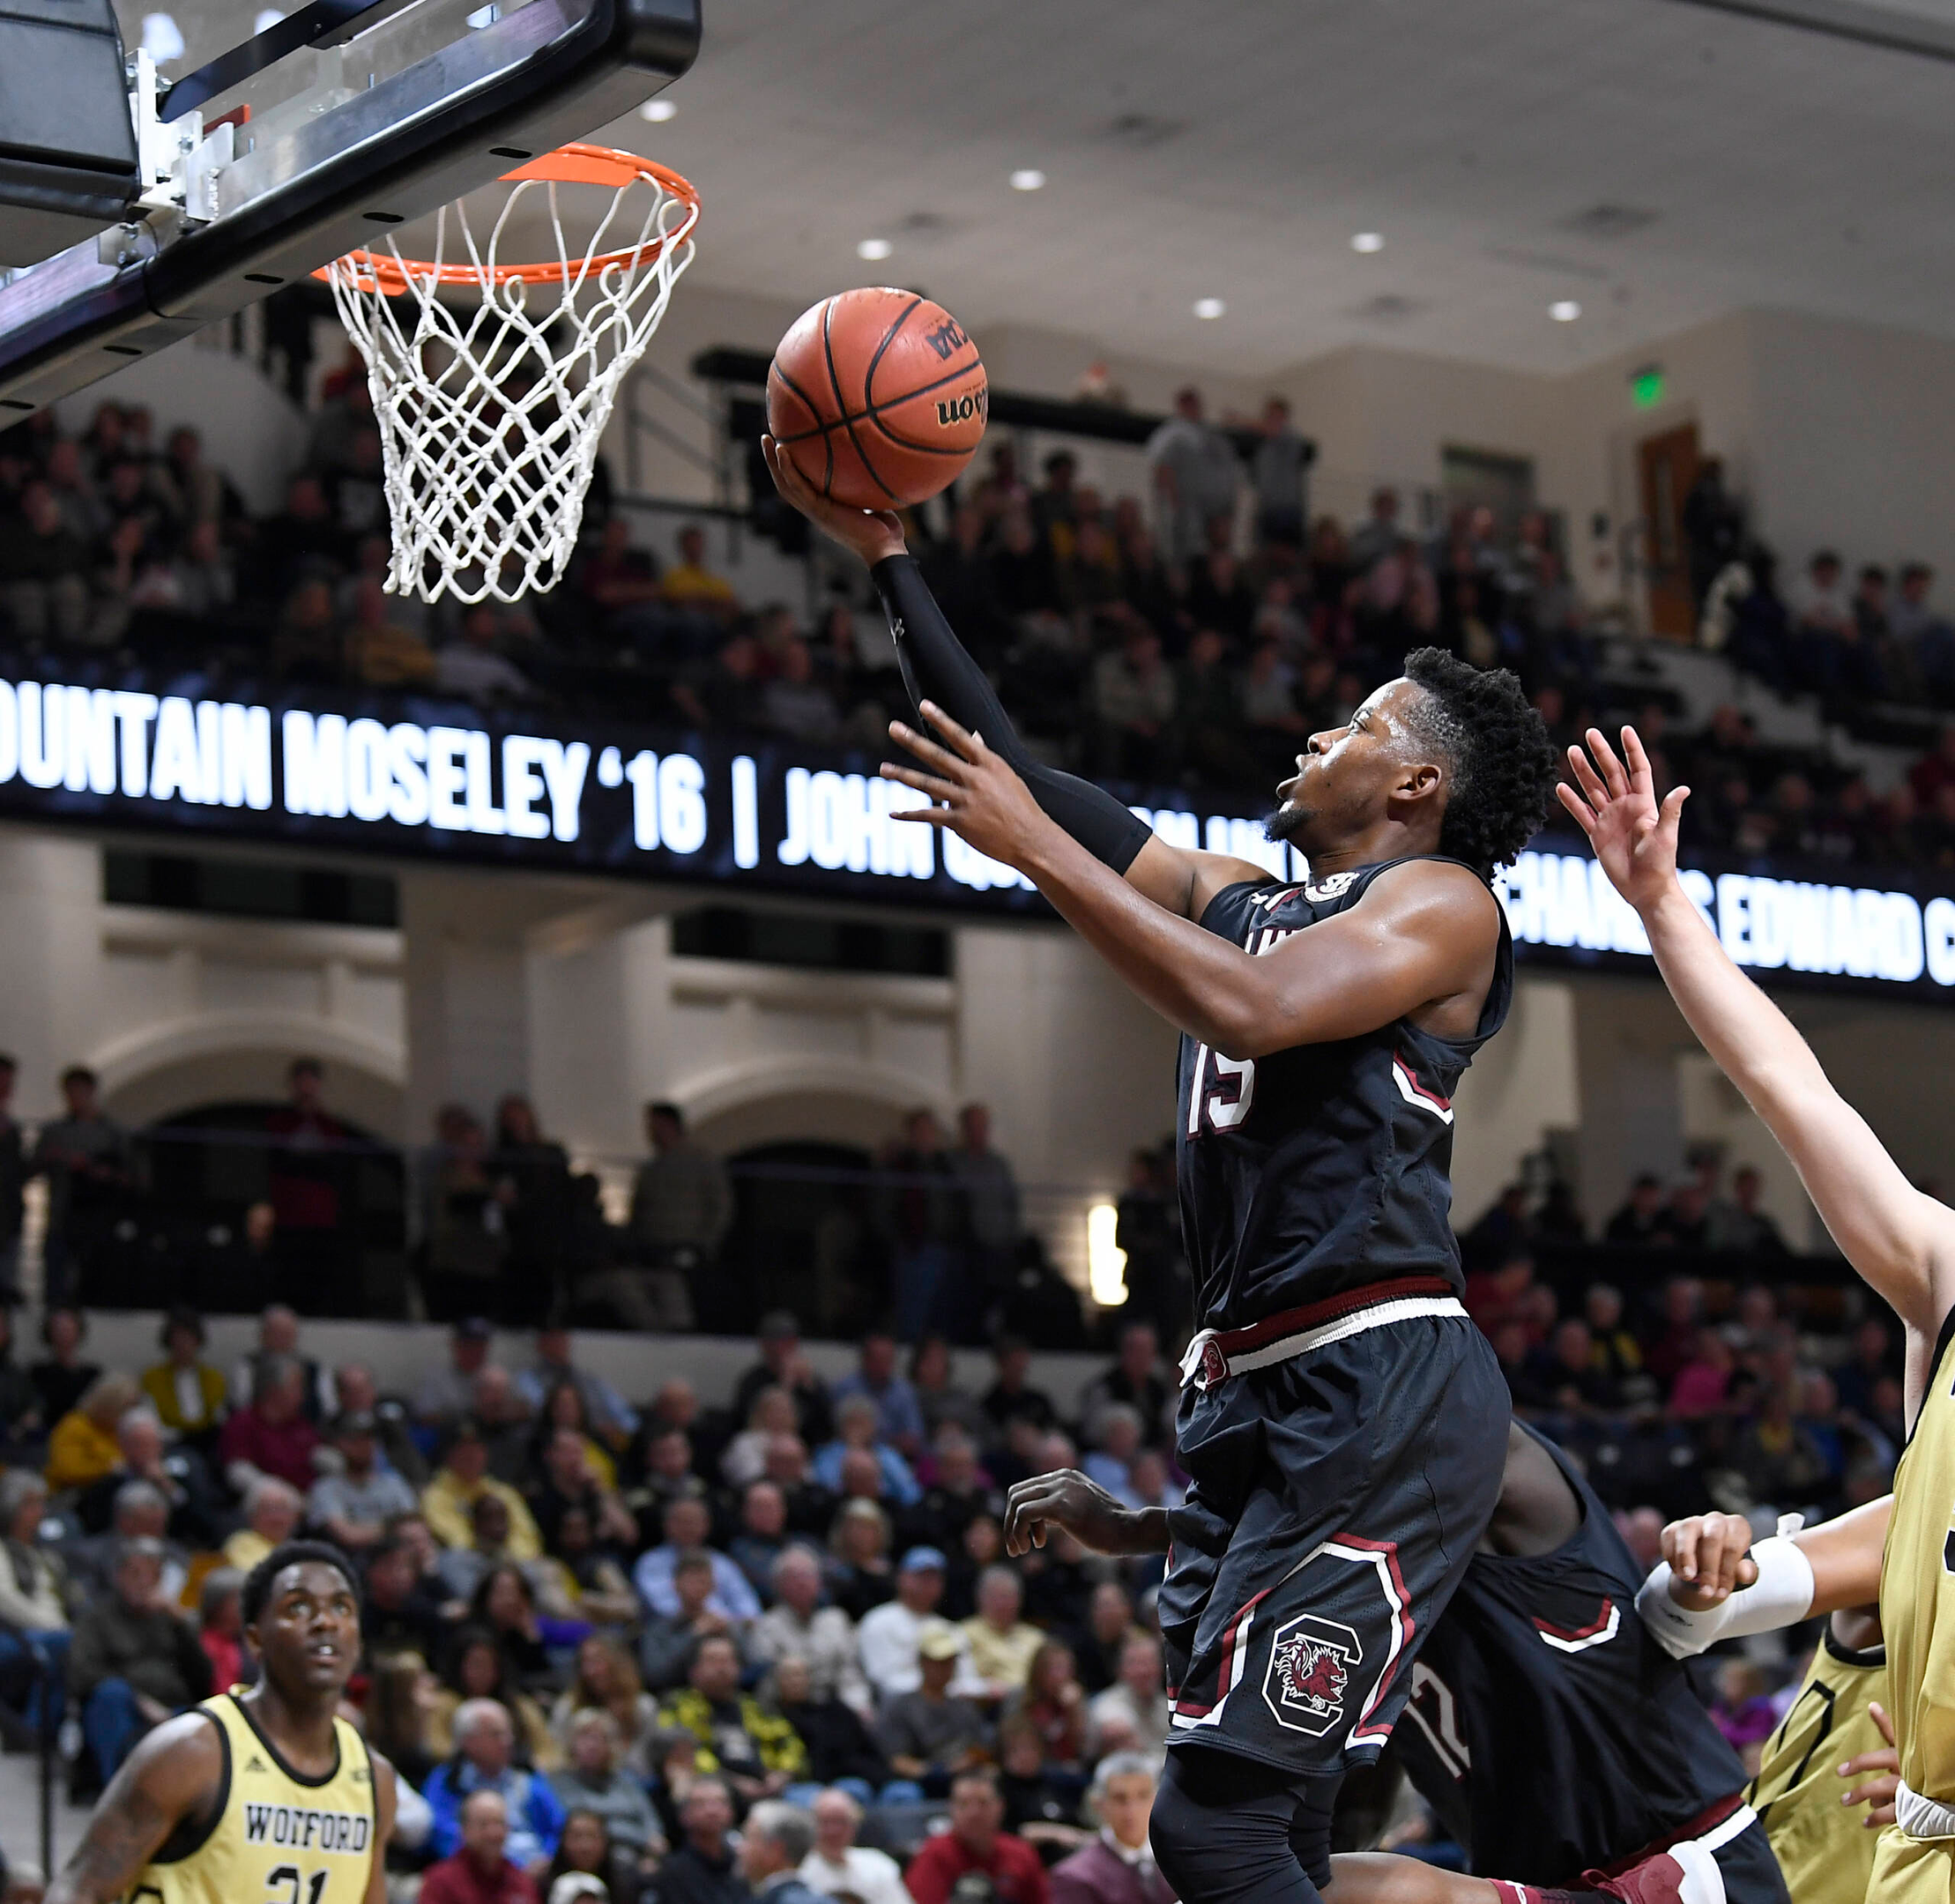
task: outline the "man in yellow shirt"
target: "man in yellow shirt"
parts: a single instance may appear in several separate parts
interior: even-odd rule
[[[473,1545],[472,1516],[474,1503],[484,1495],[494,1495],[509,1511],[509,1533],[507,1551],[511,1558],[525,1562],[539,1558],[543,1550],[539,1533],[522,1494],[487,1473],[488,1452],[479,1424],[465,1418],[455,1430],[444,1461],[421,1497],[422,1512],[431,1530],[445,1547],[466,1549]]]
[[[961,1630],[967,1638],[969,1675],[984,1685],[979,1699],[997,1701],[1025,1687],[1032,1658],[1047,1635],[1021,1618],[1023,1589],[1018,1575],[1007,1566],[991,1566],[980,1573],[977,1592],[978,1614],[962,1623]]]
[[[672,606],[696,610],[725,620],[737,610],[738,601],[730,582],[704,567],[705,540],[703,531],[695,524],[680,529],[678,537],[679,561],[661,577],[660,594]]]

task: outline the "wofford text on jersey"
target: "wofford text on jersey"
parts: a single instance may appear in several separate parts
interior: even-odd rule
[[[371,1818],[364,1813],[324,1811],[264,1803],[248,1803],[244,1805],[246,1843],[354,1854],[365,1852],[370,1841]]]

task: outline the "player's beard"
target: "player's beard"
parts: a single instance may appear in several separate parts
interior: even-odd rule
[[[1267,815],[1264,822],[1265,837],[1274,843],[1287,843],[1307,828],[1316,816],[1312,811],[1293,801],[1278,807]]]

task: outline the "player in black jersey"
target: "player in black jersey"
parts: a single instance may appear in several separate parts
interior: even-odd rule
[[[1459,1255],[1448,1220],[1453,1088],[1474,1052],[1503,1023],[1512,994],[1512,941],[1489,881],[1541,825],[1557,770],[1544,726],[1513,678],[1422,649],[1342,727],[1311,737],[1268,826],[1307,859],[1305,883],[1279,882],[1257,864],[1170,846],[1107,792],[1034,762],[907,555],[898,519],[825,503],[762,442],[782,495],[870,566],[923,728],[892,723],[891,736],[922,764],[882,769],[929,800],[918,814],[1022,872],[1136,993],[1183,1031],[1177,1141],[1185,1240],[1195,1276],[1197,1333],[1184,1366],[1178,1457],[1191,1478],[1160,1600],[1176,1746],[1153,1816],[1156,1860],[1184,1899],[1310,1904],[1328,1876],[1328,1817],[1346,1765],[1375,1759],[1404,1704],[1413,1659],[1492,1513],[1504,1460],[1509,1402],[1496,1361],[1461,1308]],[[1247,1850],[1251,1878],[1224,1893],[1208,1874]]]
[[[1642,1574],[1602,1505],[1556,1446],[1530,1428],[1512,1424],[1499,1501],[1458,1587],[1411,1670],[1410,1698],[1394,1746],[1413,1783],[1468,1853],[1476,1878],[1461,1878],[1399,1857],[1335,1856],[1328,1904],[1515,1904],[1537,1898],[1727,1899],[1730,1904],[1785,1904],[1787,1893],[1765,1833],[1743,1797],[1746,1774],[1674,1659],[1634,1612]],[[1169,1516],[1159,1510],[1127,1511],[1083,1475],[1066,1470],[1018,1483],[1010,1491],[1004,1526],[1007,1552],[1022,1553],[1056,1525],[1103,1552],[1157,1552],[1169,1540]]]

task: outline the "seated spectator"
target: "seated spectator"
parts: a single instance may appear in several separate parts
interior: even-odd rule
[[[70,524],[58,498],[45,481],[30,481],[20,494],[18,509],[0,524],[0,595],[17,637],[32,644],[74,645],[82,639],[90,620],[89,548],[85,536]]]
[[[116,1429],[123,1416],[138,1403],[141,1391],[134,1380],[119,1372],[96,1376],[77,1404],[53,1423],[44,1472],[49,1489],[55,1492],[86,1489],[115,1471],[121,1454]]]
[[[1696,1350],[1691,1360],[1679,1369],[1671,1387],[1669,1403],[1670,1414],[1685,1422],[1693,1421],[1724,1412],[1728,1402],[1735,1361],[1732,1350],[1719,1330],[1706,1327],[1698,1330]]]
[[[551,1392],[566,1382],[574,1387],[583,1405],[588,1431],[613,1454],[621,1454],[640,1425],[638,1414],[609,1381],[591,1369],[579,1365],[573,1360],[573,1340],[569,1329],[554,1325],[538,1329],[535,1341],[535,1360],[531,1367],[516,1373],[517,1390],[531,1414],[543,1416]]]
[[[553,1691],[560,1680],[552,1669],[534,1593],[524,1567],[502,1559],[486,1569],[471,1595],[466,1617],[470,1624],[488,1633],[495,1640],[519,1681],[526,1686]]]
[[[340,1458],[340,1472],[324,1475],[314,1484],[308,1503],[308,1519],[331,1540],[356,1557],[372,1551],[383,1537],[386,1524],[396,1516],[417,1511],[415,1491],[397,1470],[380,1467],[377,1422],[370,1411],[344,1412],[332,1424],[330,1444]]]
[[[862,1614],[858,1625],[858,1643],[862,1669],[879,1705],[886,1707],[891,1699],[916,1690],[921,1679],[919,1645],[924,1635],[942,1626],[940,1611],[947,1569],[945,1556],[937,1549],[916,1546],[904,1554],[896,1577],[896,1597]],[[968,1640],[957,1633],[954,1638],[961,1659],[968,1650]]]
[[[461,1842],[461,1807],[472,1794],[484,1790],[497,1792],[508,1807],[511,1822],[508,1848],[509,1857],[533,1873],[546,1866],[555,1850],[563,1819],[562,1808],[546,1777],[515,1763],[517,1735],[510,1714],[494,1698],[470,1698],[458,1707],[452,1721],[455,1754],[433,1773],[424,1793],[434,1814],[428,1841],[430,1849],[450,1856]]]
[[[797,1433],[799,1418],[794,1396],[785,1387],[769,1386],[756,1391],[746,1413],[744,1428],[730,1440],[721,1461],[721,1475],[731,1486],[743,1487],[764,1476],[768,1447],[777,1435]]]
[[[730,1784],[717,1776],[705,1775],[693,1780],[680,1805],[681,1838],[659,1869],[658,1904],[752,1904],[751,1894],[737,1870],[731,1835],[735,1816]]]
[[[1649,1246],[1670,1240],[1661,1180],[1653,1172],[1640,1172],[1633,1181],[1628,1201],[1611,1216],[1603,1231],[1603,1242],[1624,1246]]]
[[[1047,1637],[1033,1655],[1023,1687],[1007,1701],[1004,1716],[1030,1724],[1041,1740],[1043,1758],[1061,1767],[1077,1766],[1084,1755],[1087,1699],[1076,1673],[1072,1649],[1063,1641]]]
[[[1156,1866],[1149,1844],[1148,1826],[1157,1779],[1156,1759],[1142,1752],[1109,1754],[1096,1769],[1088,1800],[1101,1826],[1098,1838],[1055,1866],[1049,1876],[1052,1904],[1173,1904],[1174,1893]]]
[[[1134,1409],[1141,1419],[1142,1440],[1148,1446],[1161,1446],[1168,1438],[1168,1427],[1176,1391],[1161,1367],[1157,1334],[1151,1321],[1127,1322],[1120,1331],[1118,1359],[1114,1365],[1088,1386],[1080,1397],[1080,1419],[1091,1425],[1108,1405],[1119,1402]]]
[[[978,1579],[976,1614],[962,1623],[970,1677],[982,1690],[976,1696],[996,1702],[1024,1688],[1032,1660],[1045,1639],[1038,1628],[1022,1619],[1025,1590],[1019,1574],[1007,1565],[986,1567]]]
[[[145,1481],[127,1481],[115,1491],[108,1530],[72,1543],[67,1551],[75,1583],[91,1598],[112,1591],[115,1573],[123,1548],[132,1540],[154,1540],[163,1557],[162,1598],[170,1604],[178,1604],[189,1574],[190,1557],[187,1549],[167,1536],[171,1505],[155,1486]]]
[[[197,1640],[210,1663],[213,1690],[227,1691],[256,1677],[256,1662],[248,1660],[242,1646],[242,1627],[240,1601],[246,1575],[229,1566],[213,1568],[204,1579],[199,1588]]]
[[[880,1471],[881,1489],[898,1506],[909,1507],[920,1499],[921,1491],[910,1467],[893,1446],[879,1439],[880,1416],[876,1402],[865,1394],[853,1394],[838,1397],[835,1409],[836,1439],[818,1451],[810,1467],[814,1481],[835,1493],[850,1492],[844,1485],[844,1468],[851,1454],[864,1453],[873,1456]]]
[[[511,1528],[507,1504],[496,1495],[485,1493],[473,1501],[470,1510],[470,1541],[468,1546],[444,1549],[437,1558],[435,1573],[450,1599],[470,1600],[491,1568],[509,1559]]]
[[[1126,1506],[1135,1509],[1142,1504],[1131,1488],[1130,1469],[1143,1440],[1143,1426],[1139,1411],[1125,1403],[1111,1403],[1100,1410],[1090,1428],[1098,1446],[1082,1461],[1084,1473]]]
[[[419,632],[403,624],[377,576],[361,576],[353,584],[353,612],[343,638],[346,668],[353,679],[370,688],[410,689],[422,688],[436,681],[437,659]]]
[[[260,1475],[245,1491],[243,1505],[246,1526],[231,1535],[222,1546],[226,1566],[247,1574],[271,1551],[292,1538],[299,1526],[304,1502],[297,1490],[270,1475]]]
[[[511,1753],[526,1764],[546,1773],[561,1763],[561,1751],[537,1701],[523,1690],[512,1663],[494,1635],[482,1628],[464,1626],[453,1633],[444,1683],[429,1714],[427,1735],[431,1748],[443,1758],[458,1749],[460,1713],[472,1702],[498,1706],[512,1727]]]
[[[834,1382],[830,1396],[837,1413],[837,1432],[841,1404],[856,1396],[866,1397],[876,1408],[874,1439],[894,1449],[907,1462],[922,1454],[925,1434],[924,1417],[914,1387],[897,1372],[898,1350],[896,1337],[885,1329],[872,1329],[863,1337],[857,1370]]]
[[[593,1634],[579,1643],[573,1682],[557,1699],[549,1716],[552,1732],[567,1750],[571,1724],[579,1713],[602,1711],[611,1719],[617,1743],[618,1762],[643,1782],[652,1774],[652,1745],[658,1728],[657,1701],[643,1688],[635,1660],[624,1641],[613,1636]]]
[[[574,1507],[584,1512],[599,1539],[627,1551],[636,1543],[637,1523],[616,1491],[614,1464],[592,1437],[574,1425],[554,1424],[547,1417],[541,1421],[531,1445],[535,1455],[531,1470],[540,1470],[540,1477],[529,1491],[532,1514],[546,1541],[550,1540],[562,1514]],[[583,1408],[575,1388],[565,1385],[554,1392],[553,1415]]]
[[[71,1598],[77,1599],[61,1560],[46,1544],[42,1529],[48,1509],[48,1491],[39,1476],[28,1469],[11,1469],[0,1474],[0,1541],[4,1541],[4,1564],[0,1564],[0,1694],[15,1711],[26,1712],[36,1699],[41,1658],[52,1664],[57,1682],[63,1677],[71,1642]]]
[[[448,1364],[430,1370],[415,1388],[410,1409],[416,1422],[429,1428],[448,1429],[472,1410],[476,1380],[482,1369],[489,1365],[493,1332],[488,1323],[477,1316],[456,1321],[450,1334]]]
[[[1776,1223],[1761,1207],[1764,1186],[1762,1176],[1756,1167],[1748,1164],[1740,1166],[1732,1177],[1732,1198],[1712,1211],[1706,1242],[1711,1249],[1749,1254],[1782,1255],[1788,1253],[1785,1240]]]
[[[1164,662],[1160,636],[1137,615],[1125,622],[1120,645],[1100,655],[1090,674],[1088,704],[1096,729],[1095,757],[1098,772],[1117,778],[1153,780],[1171,770],[1171,737],[1177,710],[1175,677]]]
[[[820,1446],[831,1437],[831,1418],[828,1395],[801,1348],[799,1324],[792,1311],[777,1310],[762,1316],[758,1335],[759,1362],[742,1374],[733,1394],[732,1412],[735,1419],[751,1425],[754,1403],[763,1389],[784,1388],[792,1400],[797,1417],[791,1429],[808,1446]]]
[[[398,1532],[387,1534],[371,1550],[366,1565],[361,1627],[368,1659],[376,1662],[406,1652],[426,1662],[437,1658],[441,1648],[442,1627],[441,1599],[421,1576],[413,1544]]]
[[[1021,1338],[1000,1335],[993,1347],[996,1371],[993,1383],[982,1397],[980,1406],[1000,1434],[1011,1421],[1023,1419],[1043,1432],[1057,1424],[1057,1410],[1050,1396],[1029,1384],[1031,1349]]]
[[[1643,1357],[1641,1348],[1624,1322],[1624,1304],[1621,1291],[1610,1283],[1591,1283],[1584,1296],[1584,1316],[1590,1330],[1592,1366],[1622,1393],[1632,1380],[1642,1384]]]
[[[1667,1387],[1695,1350],[1700,1324],[1702,1286],[1694,1277],[1674,1277],[1664,1286],[1662,1322],[1660,1329],[1645,1342],[1645,1363],[1653,1377]]]
[[[227,1387],[221,1372],[201,1358],[207,1337],[202,1320],[193,1310],[178,1306],[167,1315],[159,1339],[166,1358],[145,1371],[140,1380],[144,1395],[165,1429],[173,1436],[197,1441],[212,1439],[225,1415]]]
[[[1001,1513],[1003,1498],[978,1461],[978,1446],[970,1434],[948,1421],[934,1435],[930,1462],[931,1480],[906,1520],[923,1543],[946,1546],[961,1543],[965,1529],[980,1515]]]
[[[1089,1752],[1096,1756],[1108,1750],[1108,1737],[1117,1725],[1130,1729],[1135,1740],[1148,1745],[1167,1736],[1171,1714],[1164,1691],[1160,1642],[1151,1635],[1143,1633],[1129,1638],[1122,1647],[1119,1682],[1091,1699],[1088,1709]]]
[[[773,1483],[762,1478],[742,1491],[740,1531],[729,1541],[728,1553],[753,1587],[763,1606],[772,1600],[772,1565],[785,1548],[788,1541],[786,1501],[783,1491]]]
[[[632,1625],[639,1617],[639,1603],[630,1582],[612,1553],[598,1544],[589,1512],[574,1505],[561,1511],[544,1562],[532,1564],[540,1591],[561,1605],[569,1618],[598,1627],[621,1628]]]
[[[695,524],[681,527],[677,538],[678,560],[662,576],[659,591],[662,600],[674,607],[701,613],[718,621],[729,620],[739,606],[732,584],[706,567],[705,532]]]
[[[126,1542],[115,1565],[112,1592],[85,1605],[75,1622],[67,1669],[68,1692],[78,1709],[94,1775],[107,1784],[141,1736],[175,1713],[210,1695],[211,1665],[192,1629],[162,1597],[163,1555],[160,1543],[148,1539]]]
[[[1073,1632],[1072,1648],[1080,1681],[1088,1693],[1102,1692],[1119,1679],[1121,1654],[1127,1639],[1144,1636],[1144,1630],[1134,1621],[1133,1603],[1125,1588],[1116,1581],[1104,1580],[1091,1589],[1084,1625]]]
[[[1893,1333],[1884,1318],[1875,1315],[1862,1321],[1855,1332],[1851,1357],[1833,1371],[1838,1398],[1843,1409],[1864,1415],[1871,1412],[1875,1390],[1880,1384],[1899,1373]]]
[[[700,1551],[707,1557],[713,1573],[713,1590],[706,1604],[714,1614],[731,1624],[741,1625],[758,1618],[762,1609],[754,1589],[731,1558],[708,1546],[711,1519],[705,1501],[696,1494],[678,1497],[668,1503],[663,1515],[664,1541],[640,1556],[633,1573],[633,1583],[648,1612],[670,1616],[679,1610],[680,1602],[673,1575],[680,1553]]]
[[[918,1647],[918,1682],[915,1688],[886,1699],[874,1735],[893,1774],[922,1783],[927,1792],[942,1795],[952,1774],[980,1760],[989,1743],[989,1729],[977,1704],[950,1690],[963,1657],[963,1639],[949,1627],[937,1625],[924,1633]]]
[[[565,1813],[591,1812],[602,1820],[613,1847],[624,1852],[642,1881],[656,1866],[656,1857],[664,1848],[664,1832],[641,1781],[621,1767],[621,1746],[615,1722],[606,1710],[586,1707],[574,1713],[568,1725],[568,1764],[551,1776],[550,1784]]]
[[[613,1843],[604,1818],[592,1810],[573,1809],[568,1811],[558,1849],[546,1876],[548,1904],[636,1904],[644,1886],[638,1863]]]
[[[1532,1350],[1523,1368],[1521,1387],[1515,1393],[1516,1406],[1567,1416],[1585,1416],[1609,1410],[1617,1406],[1621,1398],[1614,1382],[1594,1365],[1594,1341],[1586,1320],[1571,1317],[1558,1324],[1550,1343]]]
[[[799,1867],[813,1848],[815,1831],[808,1811],[797,1805],[770,1799],[754,1806],[745,1822],[739,1856],[740,1870],[754,1898],[777,1904],[814,1904],[818,1895],[799,1877]]]
[[[884,1852],[855,1843],[863,1818],[863,1806],[846,1790],[830,1788],[814,1798],[810,1805],[816,1841],[800,1866],[800,1876],[810,1887],[825,1897],[846,1897],[860,1904],[911,1904],[896,1863]]]
[[[689,1730],[700,1744],[699,1766],[725,1778],[732,1790],[749,1801],[776,1795],[807,1774],[807,1751],[790,1724],[740,1688],[741,1661],[734,1641],[729,1635],[710,1635],[696,1642],[684,1686],[660,1703],[660,1722]]]
[[[889,1770],[859,1714],[838,1699],[814,1696],[807,1662],[792,1655],[781,1661],[762,1685],[763,1696],[795,1731],[808,1751],[806,1780],[820,1785],[848,1781],[856,1790],[875,1796],[880,1793],[889,1802],[920,1799],[921,1789],[906,1782],[884,1793]]]
[[[73,1410],[103,1372],[100,1367],[84,1357],[81,1350],[86,1336],[86,1320],[78,1310],[59,1306],[49,1308],[41,1323],[41,1339],[48,1353],[28,1367],[28,1375],[41,1399],[40,1417],[43,1425],[53,1426]]]
[[[1004,1803],[1004,1826],[1039,1849],[1043,1857],[1054,1858],[1082,1847],[1091,1836],[1078,1822],[1082,1781],[1078,1773],[1049,1764],[1037,1729],[1022,1718],[1006,1718],[999,1727],[997,1749],[1000,1788]]]
[[[481,1426],[470,1418],[457,1422],[450,1438],[445,1459],[421,1497],[421,1511],[437,1540],[449,1548],[469,1549],[475,1543],[472,1512],[475,1503],[485,1495],[497,1499],[508,1513],[507,1551],[514,1558],[526,1562],[540,1558],[543,1542],[522,1495],[513,1487],[488,1474],[489,1451]]]
[[[167,1536],[204,1549],[216,1543],[219,1529],[228,1518],[201,1457],[188,1447],[167,1447],[161,1423],[146,1401],[123,1412],[116,1425],[117,1459],[110,1472],[81,1493],[75,1504],[76,1518],[93,1534],[109,1525],[115,1495],[130,1480],[141,1480],[154,1488],[167,1506]]]
[[[988,1768],[972,1768],[958,1773],[950,1786],[950,1828],[927,1839],[905,1871],[905,1885],[916,1904],[948,1904],[962,1878],[975,1872],[987,1878],[999,1904],[1047,1904],[1049,1893],[1045,1871],[1037,1851],[1022,1839],[1002,1831],[1004,1807],[995,1774]]]
[[[940,1437],[947,1430],[970,1438],[985,1434],[990,1425],[975,1395],[955,1383],[953,1351],[943,1335],[933,1334],[921,1337],[911,1352],[910,1375],[931,1450],[918,1462],[918,1479],[934,1479],[934,1455]],[[964,1182],[967,1203],[1009,1201],[1015,1209],[1017,1193],[1004,1160],[994,1152],[972,1153],[967,1143],[949,1155],[954,1172]],[[989,1119],[983,1105],[967,1106],[960,1123],[969,1132],[975,1119]],[[992,1164],[1005,1173],[1001,1180],[984,1168]],[[988,1121],[974,1126],[988,1133]],[[999,1246],[1001,1255],[1010,1253],[1007,1246]],[[997,1219],[1000,1230],[1007,1219]],[[1015,1234],[1015,1220],[1009,1219]]]
[[[673,1585],[679,1603],[673,1614],[652,1614],[644,1620],[638,1655],[646,1683],[654,1692],[665,1692],[682,1685],[699,1640],[712,1634],[731,1637],[738,1648],[740,1642],[730,1621],[710,1606],[714,1588],[714,1572],[710,1557],[701,1550],[689,1550],[680,1556],[673,1568]]]
[[[305,1371],[296,1357],[273,1357],[262,1363],[250,1399],[231,1415],[219,1435],[218,1450],[226,1481],[242,1494],[262,1474],[278,1478],[304,1495],[316,1479],[316,1457],[320,1443],[317,1429],[304,1417]]]
[[[526,1829],[519,1837],[512,1833],[509,1806],[500,1790],[483,1787],[470,1792],[457,1811],[455,1834],[457,1848],[427,1871],[420,1882],[420,1904],[542,1904],[534,1875],[507,1855],[512,1838],[525,1849],[535,1835]],[[544,1860],[540,1868],[546,1872],[549,1861]]]
[[[838,1698],[865,1714],[872,1709],[871,1692],[858,1660],[854,1625],[839,1607],[821,1605],[822,1580],[820,1561],[808,1548],[798,1544],[786,1547],[777,1555],[770,1573],[775,1601],[747,1632],[747,1652],[757,1664],[772,1666],[791,1656],[805,1661],[811,1682],[811,1697],[820,1700]]]
[[[501,631],[501,615],[491,605],[481,602],[465,610],[457,638],[443,644],[435,656],[434,687],[437,693],[454,695],[482,707],[533,700],[536,689],[528,678],[496,649]]]

